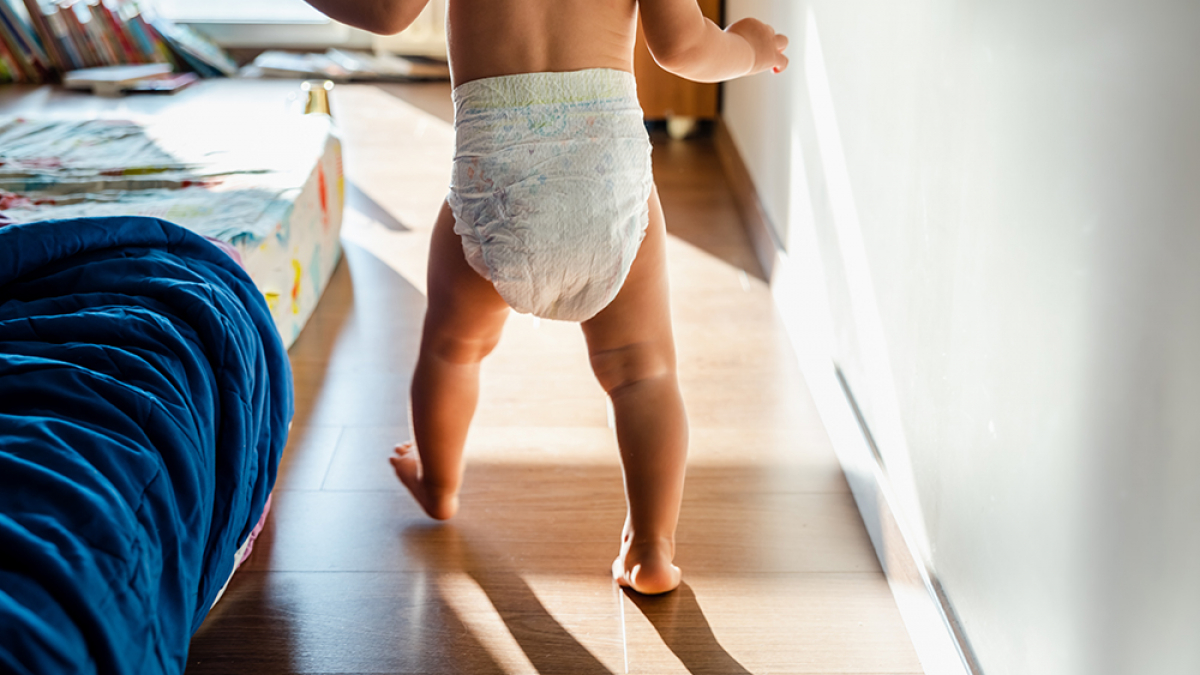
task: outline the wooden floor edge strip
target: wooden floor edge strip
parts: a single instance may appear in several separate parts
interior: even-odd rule
[[[806,264],[805,260],[790,261],[763,206],[752,178],[725,123],[718,118],[714,132],[714,144],[745,228],[768,279],[778,310],[819,413],[844,472],[920,662],[928,675],[983,675],[946,597],[938,591],[934,581],[895,510],[895,500],[889,479],[878,462],[870,432],[855,413],[854,402],[840,384],[831,354],[814,335],[832,335],[832,321],[823,293],[823,281],[812,277],[821,264]],[[796,250],[797,259],[820,255],[814,250]],[[814,232],[805,237],[792,237],[796,241],[816,241]]]

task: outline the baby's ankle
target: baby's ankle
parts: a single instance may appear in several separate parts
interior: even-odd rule
[[[623,548],[628,559],[646,562],[657,561],[661,563],[669,564],[673,562],[675,554],[675,544],[673,535],[653,535],[641,536],[634,534],[624,539]]]
[[[675,589],[681,581],[681,570],[673,563],[674,553],[674,542],[672,536],[657,536],[640,539],[636,535],[623,543],[621,555],[613,562],[613,577],[623,586],[627,586],[640,593],[653,595],[668,592]]]
[[[425,484],[425,507],[428,514],[432,517],[439,520],[447,520],[455,515],[459,507],[458,486],[452,487],[438,486]]]

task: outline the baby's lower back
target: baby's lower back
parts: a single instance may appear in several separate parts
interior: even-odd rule
[[[632,53],[636,29],[636,0],[448,0],[448,26],[452,74],[455,86],[481,78],[521,73],[574,71],[592,68],[607,68],[632,72]]]

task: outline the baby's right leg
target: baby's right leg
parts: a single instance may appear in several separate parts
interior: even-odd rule
[[[613,573],[618,582],[644,594],[670,592],[680,584],[681,572],[673,563],[675,531],[683,492],[688,433],[686,416],[678,384],[668,296],[664,221],[656,190],[650,198],[650,221],[647,232],[621,291],[607,307],[583,325],[594,372],[612,401],[622,462],[628,510],[619,555],[613,565]]]
[[[448,205],[443,204],[432,236],[427,279],[428,302],[417,363],[412,382],[410,399],[413,431],[417,452],[413,452],[412,444],[400,445],[390,460],[397,476],[432,518],[449,519],[456,512],[463,468],[462,455],[467,433],[478,399],[480,362],[498,343],[509,308],[490,282],[479,275],[466,263],[460,237],[453,232],[454,218]]]

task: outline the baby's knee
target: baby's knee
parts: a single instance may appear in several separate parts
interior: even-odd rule
[[[637,383],[667,377],[675,377],[675,361],[673,351],[651,342],[632,344],[591,354],[590,359],[593,371],[604,390],[610,395]]]
[[[422,352],[445,362],[456,364],[469,364],[478,363],[495,349],[500,336],[470,337],[465,337],[444,333],[436,333],[424,336],[422,344]]]

